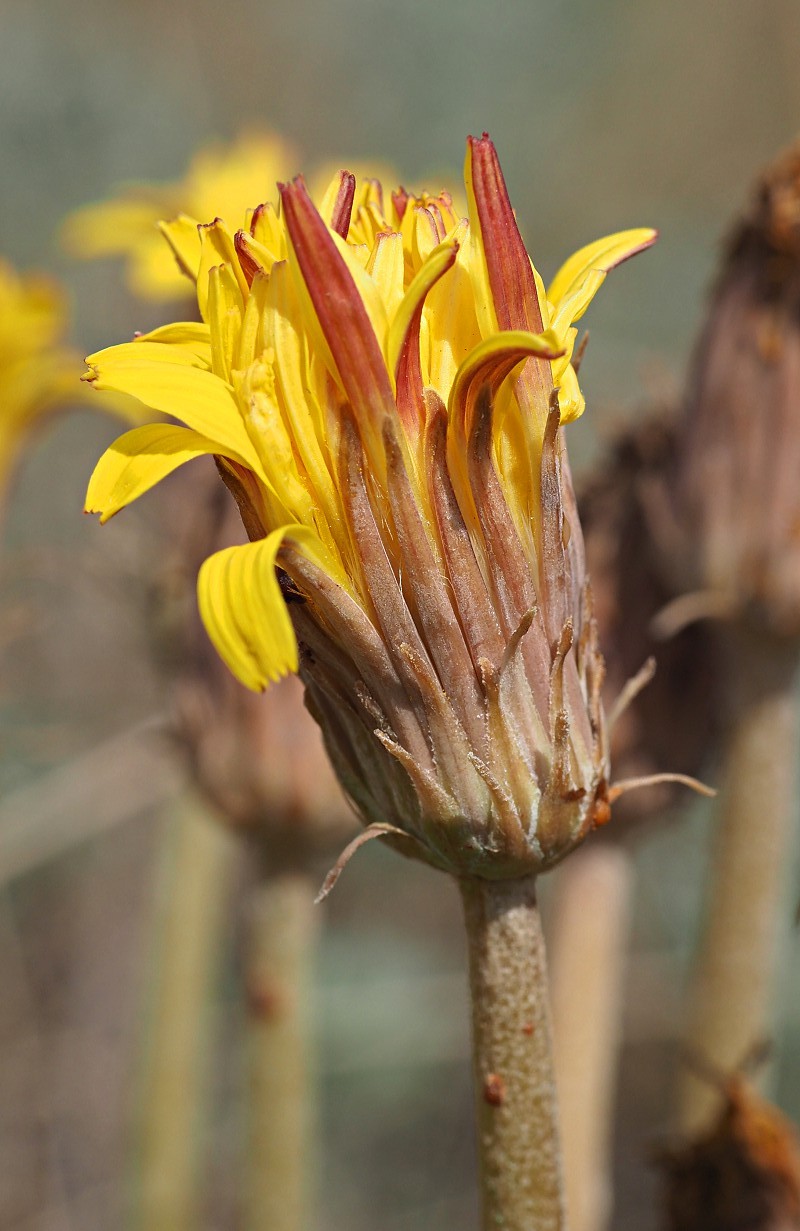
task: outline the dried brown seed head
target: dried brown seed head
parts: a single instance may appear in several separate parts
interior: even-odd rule
[[[793,147],[765,172],[756,188],[753,206],[734,227],[695,356],[676,475],[675,505],[689,567],[684,576],[686,589],[711,592],[731,615],[781,637],[800,638],[800,312],[800,147]]]

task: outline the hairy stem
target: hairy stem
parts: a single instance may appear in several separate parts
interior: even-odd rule
[[[717,813],[707,912],[691,979],[686,1043],[688,1052],[726,1072],[738,1067],[750,1049],[773,1036],[776,977],[782,946],[789,933],[792,915],[787,893],[796,824],[796,765],[798,748],[797,651],[739,634],[732,648],[732,667],[738,686]],[[689,1135],[702,1128],[719,1105],[720,1094],[712,1082],[702,1081],[687,1065],[679,1089],[679,1127]]]
[[[484,1231],[564,1231],[565,1217],[544,945],[534,881],[496,882],[472,879],[461,882],[469,950],[478,1145]]]
[[[306,1231],[311,1224],[309,1179],[314,1118],[309,1069],[310,1054],[309,1033],[311,978],[319,912],[314,903],[316,885],[302,872],[264,872],[250,902],[246,970],[247,997],[248,1133],[245,1185],[245,1225],[249,1231]]]
[[[591,840],[554,874],[558,878],[551,979],[557,1080],[566,1178],[566,1199],[571,1231],[602,1231],[608,1225],[612,1202],[611,1167],[612,1108],[617,1077],[621,1011],[634,871],[632,857],[622,845]]]
[[[164,841],[150,959],[150,989],[135,1122],[137,1167],[133,1176],[129,1225],[139,1231],[193,1231],[199,1224],[201,1208],[199,1145],[209,1114],[208,1081],[212,990],[219,972],[226,907],[229,899],[236,849],[230,837],[194,796],[186,795],[177,801]]]

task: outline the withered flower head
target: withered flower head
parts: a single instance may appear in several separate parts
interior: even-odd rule
[[[681,775],[699,775],[719,740],[722,672],[715,629],[707,622],[693,622],[665,641],[655,637],[652,624],[675,596],[671,573],[664,560],[670,523],[664,504],[679,445],[679,422],[675,412],[662,407],[638,411],[633,422],[615,434],[595,465],[577,486],[578,507],[584,534],[587,569],[591,578],[599,639],[606,666],[603,695],[608,701],[610,754],[616,777],[651,780],[648,789],[627,793],[614,808],[614,824],[603,831],[613,841],[629,832],[621,821],[637,821],[660,815],[679,798],[675,776],[661,773],[665,766]],[[636,680],[646,684],[624,709],[620,704]]]
[[[749,212],[734,228],[695,357],[675,497],[691,569],[686,586],[705,595],[697,600],[697,608],[745,618],[780,635],[800,637],[800,313],[800,146],[793,147],[764,174]]]
[[[664,1231],[796,1231],[800,1226],[800,1148],[796,1128],[776,1107],[758,1095],[749,1080],[736,1073],[723,1081],[724,1106],[714,1124],[693,1140],[662,1153],[659,1162],[664,1174]]]
[[[339,777],[366,820],[404,849],[458,875],[517,878],[552,866],[607,814],[608,767],[600,688],[602,673],[575,505],[560,426],[584,410],[571,358],[579,320],[611,267],[653,242],[654,232],[638,229],[598,241],[569,258],[546,292],[521,240],[494,147],[486,136],[468,143],[466,170],[470,220],[457,218],[450,195],[384,194],[379,183],[340,173],[316,209],[301,178],[280,187],[280,210],[260,205],[235,234],[220,220],[194,231],[165,227],[183,266],[196,280],[203,325],[177,324],[91,357],[88,379],[100,388],[123,389],[186,425],[158,424],[126,435],[99,461],[86,504],[106,519],[187,459],[213,452],[253,541],[213,555],[199,573],[199,606],[210,635],[230,668],[256,689],[298,667]]]

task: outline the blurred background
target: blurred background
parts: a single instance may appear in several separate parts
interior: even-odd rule
[[[73,263],[60,252],[56,236],[65,214],[128,181],[178,179],[197,147],[250,126],[273,126],[299,150],[297,167],[371,159],[395,165],[406,184],[435,187],[460,178],[466,133],[487,130],[495,140],[528,245],[546,279],[568,253],[607,231],[652,224],[662,233],[657,248],[613,274],[589,314],[591,341],[581,379],[589,410],[568,436],[576,471],[590,465],[608,432],[646,400],[670,399],[680,385],[722,234],[746,198],[755,172],[800,132],[800,8],[793,1],[615,0],[399,3],[377,0],[268,2],[41,0],[0,0],[0,163],[3,168],[3,255],[20,267],[53,270],[67,283],[74,306],[73,343],[85,354],[175,315],[127,294],[118,262]],[[158,494],[103,528],[80,513],[87,476],[117,426],[81,409],[41,431],[17,475],[4,530],[0,755],[0,1229],[104,1231],[119,1224],[153,921],[161,890],[157,853],[182,776],[163,735],[163,699],[145,644],[141,577],[159,517]],[[321,1081],[320,1231],[445,1231],[476,1226],[466,988],[457,896],[447,880],[372,845],[360,853],[325,906],[314,1015]],[[707,809],[691,803],[678,819],[644,828],[636,847],[640,873],[625,1008],[626,1040],[619,1095],[616,1227],[655,1227],[651,1152],[668,1135],[668,1091],[686,956],[696,930],[706,863]],[[237,1153],[239,896],[246,869],[232,877],[229,933],[209,1023],[214,1043],[214,1114],[208,1128],[204,1227],[237,1226]],[[786,1026],[778,1043],[777,1093],[780,1106],[800,1118],[800,965],[795,948],[785,971]]]

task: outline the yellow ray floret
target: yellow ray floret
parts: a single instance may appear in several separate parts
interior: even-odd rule
[[[324,569],[331,565],[306,527],[291,524],[279,528],[257,542],[227,548],[209,557],[202,566],[198,578],[198,600],[201,616],[213,642],[235,675],[251,690],[260,691],[283,676],[296,671],[298,664],[297,642],[276,571],[277,556],[284,542],[289,539]]]
[[[79,355],[64,344],[68,315],[65,295],[53,280],[37,274],[21,275],[0,258],[0,483],[4,484],[28,433],[55,411],[86,402],[86,387],[80,383],[82,367]],[[90,401],[94,409],[108,412],[131,422],[141,419],[142,407],[126,395],[115,394]]]
[[[270,132],[248,132],[229,145],[217,144],[201,151],[194,157],[183,180],[158,184],[135,184],[122,188],[117,198],[84,207],[71,216],[63,228],[63,243],[74,255],[86,258],[114,255],[126,258],[128,283],[133,292],[148,300],[170,300],[192,293],[186,281],[187,264],[177,261],[158,230],[159,221],[189,214],[188,225],[171,224],[170,239],[190,266],[198,246],[195,218],[205,222],[221,215],[237,226],[244,218],[246,209],[255,207],[269,196],[277,179],[290,173],[296,160],[290,145]]]
[[[187,428],[165,423],[143,425],[123,435],[104,453],[91,478],[85,502],[85,512],[100,513],[101,523],[106,521],[186,462],[200,456],[220,454],[219,443]]]
[[[297,646],[290,618],[277,579],[275,567],[277,554],[285,536],[286,528],[280,528],[258,542],[228,548],[209,557],[202,566],[198,578],[198,598],[200,613],[211,639],[235,675],[249,688],[258,691],[285,675],[296,671],[298,665]]]

